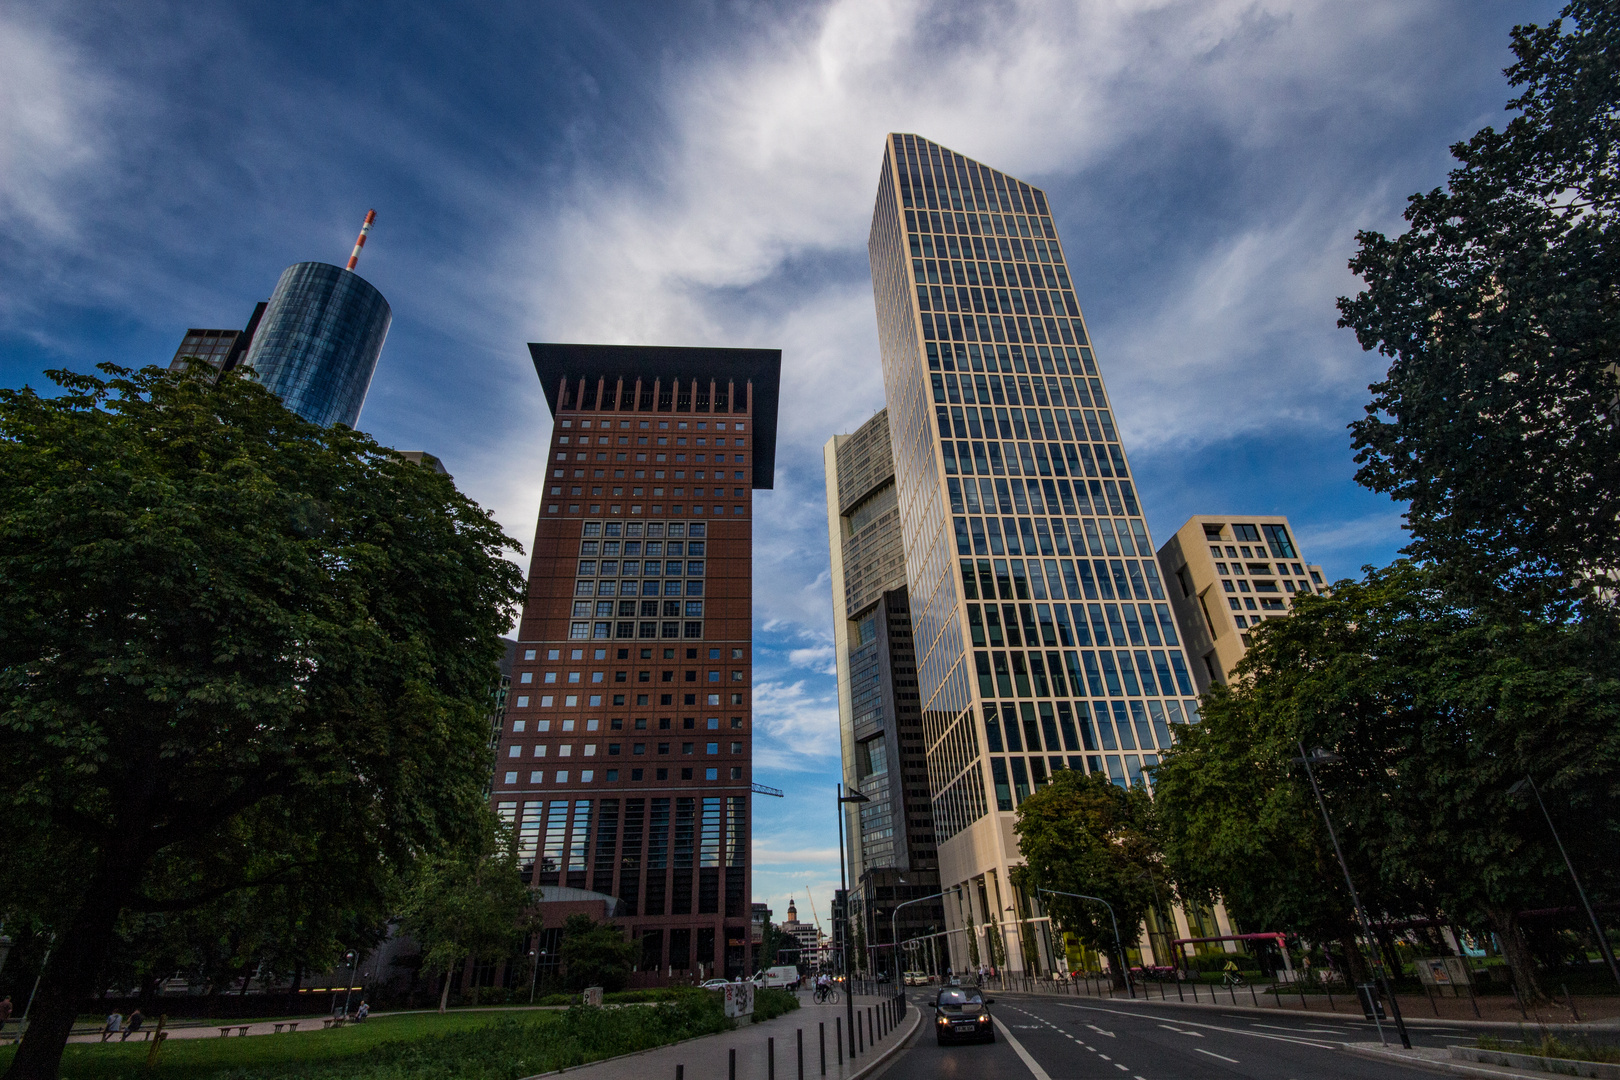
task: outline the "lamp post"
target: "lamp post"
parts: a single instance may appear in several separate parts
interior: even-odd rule
[[[1311,764],[1327,764],[1342,761],[1342,756],[1317,748],[1307,755],[1302,741],[1298,741],[1300,756],[1294,760],[1303,764],[1339,862],[1381,984],[1390,1001],[1392,1011],[1403,1048],[1411,1050],[1411,1044],[1394,990],[1384,970],[1365,910],[1361,904]],[[1387,1043],[1382,1027],[1378,1022],[1376,1003],[1370,1003],[1370,1010],[1382,1042]]]
[[[346,957],[351,963],[350,975],[346,985],[344,1003],[344,1015],[348,1016],[350,999],[352,994],[354,975],[357,964],[358,956],[357,951],[351,950]]]
[[[537,977],[538,965],[545,954],[545,950],[535,950],[531,949],[529,954],[532,959],[531,988],[529,1003],[533,1006]]]
[[[859,793],[844,795],[841,781],[836,787],[840,852],[840,876],[844,899],[843,912],[844,930],[842,950],[842,962],[845,978],[846,1032],[849,1043],[849,1053],[852,1060],[855,1054],[856,1039],[854,1025],[853,994],[853,981],[849,963],[850,925],[849,913],[850,899],[847,880],[844,838],[844,805],[870,802],[867,797]]]
[[[1518,797],[1527,788],[1532,793],[1543,814],[1570,875],[1594,932],[1599,949],[1616,982],[1620,985],[1620,969],[1602,928],[1589,901],[1571,860],[1532,777],[1528,774],[1508,790],[1508,795]]]
[[[1117,922],[1112,906],[1105,900],[1099,897],[1047,889],[1037,885],[1037,894],[1044,892],[1056,895],[1062,895],[1101,903],[1109,912],[1116,940],[1116,947],[1130,998],[1135,999],[1134,986],[1130,976],[1130,970],[1123,949],[1122,940],[1119,933]]]
[[[892,948],[894,955],[896,985],[900,987],[902,978],[900,969],[899,950],[899,940],[897,930],[897,916],[900,908],[911,904],[942,897],[946,894],[942,891],[937,893],[904,901],[896,905],[891,912],[891,934]]]

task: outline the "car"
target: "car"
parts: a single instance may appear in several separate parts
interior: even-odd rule
[[[935,1016],[934,1025],[937,1043],[941,1045],[965,1041],[994,1043],[995,1039],[994,1023],[987,1006],[994,1004],[994,998],[983,998],[978,989],[947,987],[937,993],[934,1003]]]
[[[905,985],[909,986],[926,985],[930,983],[931,979],[927,973],[920,971],[906,971],[904,977]]]
[[[796,966],[790,965],[782,965],[763,970],[754,976],[754,980],[760,987],[791,989],[798,987],[802,978]]]
[[[726,986],[730,985],[730,980],[715,978],[704,981],[700,988],[712,990],[723,990]]]

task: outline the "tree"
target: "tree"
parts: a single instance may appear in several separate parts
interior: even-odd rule
[[[1567,613],[1600,588],[1614,589],[1620,569],[1620,381],[1620,233],[1620,11],[1611,3],[1575,0],[1562,11],[1575,25],[1521,26],[1511,32],[1517,61],[1505,72],[1522,93],[1507,105],[1518,113],[1501,132],[1489,127],[1451,149],[1459,163],[1444,189],[1411,196],[1405,216],[1411,228],[1395,239],[1364,231],[1350,267],[1366,282],[1365,292],[1340,300],[1341,326],[1353,328],[1362,347],[1393,358],[1362,421],[1352,424],[1361,484],[1407,502],[1412,557],[1437,564],[1453,590],[1479,599],[1500,590],[1522,608]]]
[[[620,928],[609,922],[598,923],[587,914],[574,914],[565,919],[560,955],[568,985],[573,991],[599,985],[606,991],[623,990],[636,954],[636,946],[626,939]]]
[[[517,939],[540,928],[537,921],[526,917],[534,910],[534,899],[523,879],[511,835],[486,811],[477,841],[459,849],[425,857],[416,868],[399,906],[402,928],[421,945],[423,970],[443,973],[439,1010],[445,1013],[454,969],[468,959],[493,960],[508,953]]]
[[[1312,868],[1324,860],[1322,840],[1300,805],[1306,798],[1302,777],[1294,776],[1296,796],[1281,781],[1300,743],[1333,751],[1344,760],[1321,767],[1318,778],[1364,900],[1376,915],[1439,912],[1462,924],[1494,930],[1522,991],[1540,997],[1533,957],[1519,928],[1519,911],[1573,904],[1572,887],[1544,823],[1515,806],[1507,790],[1528,772],[1552,797],[1555,813],[1581,824],[1563,833],[1598,897],[1620,892],[1620,817],[1614,810],[1620,782],[1620,654],[1600,652],[1584,628],[1506,615],[1498,608],[1465,607],[1445,590],[1446,574],[1403,561],[1359,580],[1336,582],[1331,596],[1302,597],[1288,619],[1269,621],[1257,632],[1229,693],[1211,695],[1203,732],[1195,731],[1160,764],[1161,800],[1176,864],[1185,878],[1217,886],[1262,911],[1328,928],[1344,903],[1330,872],[1321,873],[1322,900],[1313,906],[1307,895]],[[1239,808],[1250,791],[1258,823],[1217,829],[1188,804],[1202,794]],[[1273,859],[1279,896],[1268,910],[1258,895],[1268,882],[1236,865],[1248,856]],[[1295,841],[1275,841],[1296,822]]]
[[[1110,965],[1116,987],[1126,986],[1121,949],[1136,947],[1147,911],[1155,899],[1151,873],[1162,873],[1152,834],[1152,801],[1145,789],[1117,787],[1102,775],[1060,769],[1049,783],[1019,805],[1015,829],[1026,864],[1012,871],[1013,882],[1029,893],[1039,888],[1099,897],[1111,906],[1113,915],[1095,902],[1047,893],[1041,896],[1042,903],[1065,930],[1098,951],[1114,958]],[[1116,945],[1115,919],[1120,937]]]
[[[764,927],[759,955],[761,969],[783,963],[783,951],[790,951],[792,955],[792,962],[797,963],[800,959],[800,944],[798,940],[785,933],[777,926],[767,921]]]
[[[102,367],[103,377],[50,372],[64,392],[48,399],[27,388],[0,394],[0,682],[0,832],[29,842],[0,845],[0,911],[26,913],[53,928],[57,942],[8,1078],[52,1078],[79,1005],[97,990],[124,913],[189,911],[240,890],[297,881],[333,883],[356,903],[380,904],[391,874],[475,829],[490,766],[486,706],[522,577],[501,555],[517,545],[448,481],[344,427],[320,428],[301,419],[248,377]]]

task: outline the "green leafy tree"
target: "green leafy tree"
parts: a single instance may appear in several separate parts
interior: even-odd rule
[[[296,881],[329,881],[363,906],[381,904],[390,875],[475,828],[490,764],[485,713],[521,576],[502,554],[517,547],[485,513],[442,478],[344,427],[322,428],[302,420],[247,376],[101,368],[104,377],[51,372],[63,393],[47,399],[29,389],[0,391],[0,748],[0,833],[29,842],[0,844],[0,907],[51,925],[57,940],[8,1078],[53,1078],[79,1006],[99,989],[125,913],[190,911],[242,889]]]
[[[524,882],[512,838],[486,810],[477,840],[460,848],[423,858],[415,869],[398,907],[401,926],[422,948],[422,969],[443,975],[438,1011],[446,1011],[453,972],[468,959],[492,961],[508,954],[520,937],[539,930],[532,893]]]
[[[1495,932],[1522,992],[1540,998],[1535,961],[1519,925],[1519,911],[1573,904],[1572,886],[1544,822],[1514,803],[1507,790],[1526,773],[1535,775],[1593,892],[1602,898],[1617,895],[1620,840],[1620,656],[1612,645],[1605,651],[1583,627],[1536,621],[1460,605],[1444,590],[1446,575],[1404,562],[1334,586],[1332,596],[1301,598],[1289,619],[1270,621],[1256,635],[1229,695],[1213,694],[1205,714],[1209,733],[1195,732],[1160,765],[1171,821],[1194,821],[1175,843],[1176,863],[1186,874],[1259,906],[1265,884],[1239,867],[1246,842],[1259,858],[1275,855],[1281,896],[1275,914],[1328,925],[1344,902],[1326,867],[1323,839],[1307,821],[1307,793],[1296,777],[1297,796],[1283,790],[1295,741],[1333,751],[1344,759],[1318,770],[1325,796],[1365,901],[1375,915],[1432,912]],[[1261,822],[1254,830],[1199,827],[1187,804],[1195,793],[1250,782]],[[1306,897],[1313,865],[1322,868],[1322,905],[1313,908]],[[1201,834],[1211,840],[1202,871],[1193,845]],[[1296,845],[1271,842],[1297,821]],[[1261,774],[1257,783],[1236,778],[1241,768]]]
[[[623,930],[612,923],[595,921],[588,914],[574,914],[565,919],[560,955],[568,985],[574,991],[597,985],[610,992],[624,989],[636,954],[636,946],[625,938]]]
[[[1153,836],[1153,806],[1147,791],[1139,787],[1121,788],[1100,774],[1083,775],[1077,771],[1061,770],[1053,775],[1053,780],[1019,805],[1015,829],[1025,864],[1012,872],[1014,882],[1032,895],[1037,887],[1098,897],[1111,904],[1123,948],[1135,948],[1155,891],[1151,875],[1164,876]],[[1114,985],[1124,988],[1125,976],[1109,911],[1094,902],[1045,893],[1040,901],[1064,929],[1089,946],[1111,957]]]
[[[784,932],[774,924],[767,922],[763,931],[761,946],[758,953],[759,967],[764,968],[785,963],[797,963],[800,959],[800,946],[797,940]]]
[[[1357,945],[1358,923],[1318,808],[1302,774],[1292,762],[1301,735],[1289,704],[1271,701],[1272,680],[1239,683],[1237,692],[1217,685],[1201,700],[1202,723],[1179,728],[1175,747],[1164,755],[1154,775],[1155,829],[1170,878],[1183,902],[1212,906],[1220,899],[1237,923],[1256,930],[1291,930],[1311,940],[1336,942],[1355,982],[1367,981],[1367,967]],[[1359,876],[1366,880],[1370,869],[1361,864]],[[1256,641],[1257,656],[1263,654],[1265,642]]]
[[[1598,588],[1614,588],[1620,558],[1620,424],[1616,424],[1620,346],[1620,247],[1616,234],[1620,187],[1620,9],[1602,0],[1574,0],[1557,23],[1514,28],[1509,79],[1523,91],[1507,105],[1518,112],[1501,131],[1488,127],[1451,149],[1459,163],[1445,188],[1410,197],[1403,236],[1359,233],[1360,249],[1349,265],[1367,283],[1364,293],[1339,300],[1342,326],[1353,328],[1361,345],[1392,358],[1387,377],[1375,385],[1366,418],[1352,425],[1361,484],[1409,503],[1410,555],[1439,565],[1454,590],[1478,597],[1500,589],[1528,610],[1568,611]]]

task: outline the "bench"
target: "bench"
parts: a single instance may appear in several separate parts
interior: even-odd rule
[[[223,1026],[219,1028],[220,1033],[220,1037],[224,1038],[229,1036],[230,1026]]]

